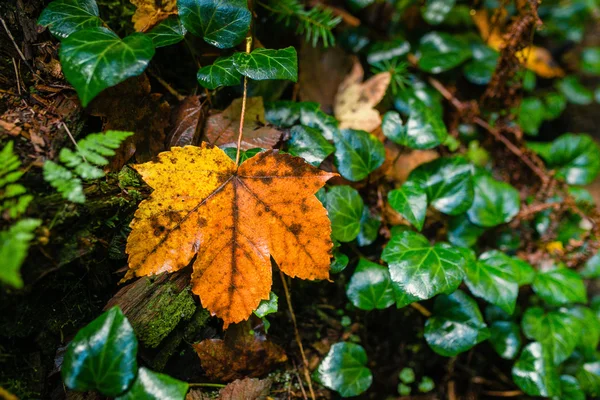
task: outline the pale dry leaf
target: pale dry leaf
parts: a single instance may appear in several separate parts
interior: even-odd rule
[[[335,100],[334,109],[334,113],[340,124],[340,129],[351,128],[349,129],[363,130],[369,132],[381,125],[381,117],[379,112],[374,108],[384,97],[391,80],[391,75],[388,71],[377,74],[363,82],[364,75],[364,71],[359,61],[355,59],[354,64],[350,73],[339,86]]]
[[[171,15],[177,14],[177,0],[129,0],[137,8],[132,18],[132,22],[134,23],[134,29],[139,32],[145,32],[147,31]]]

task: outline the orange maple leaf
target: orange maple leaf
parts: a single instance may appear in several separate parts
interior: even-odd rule
[[[225,326],[247,319],[263,299],[268,299],[272,281],[271,255],[281,271],[290,276],[305,279],[328,279],[332,243],[330,237],[331,229],[326,210],[314,195],[334,174],[313,167],[300,158],[271,151],[263,152],[247,160],[238,167],[221,149],[203,143],[202,147],[175,147],[170,151],[161,153],[156,161],[134,166],[148,184],[155,189],[149,198],[141,203],[131,224],[132,231],[128,239],[126,250],[129,255],[129,270],[125,278],[176,271],[187,266],[196,253],[192,277],[192,291],[199,296],[204,307],[224,320]]]

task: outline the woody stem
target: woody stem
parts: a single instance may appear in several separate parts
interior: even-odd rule
[[[243,134],[243,130],[247,97],[247,88],[248,78],[244,75],[244,83],[241,112],[239,130],[237,145],[236,159],[235,163],[238,165],[240,157],[241,143]],[[246,53],[250,53],[252,44],[252,36],[250,35],[246,37]]]

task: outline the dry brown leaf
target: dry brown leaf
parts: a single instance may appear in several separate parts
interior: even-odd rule
[[[339,86],[335,100],[334,109],[334,113],[340,124],[340,129],[350,128],[369,132],[381,125],[381,117],[379,112],[374,108],[383,98],[390,83],[391,77],[389,72],[378,73],[363,83],[364,71],[359,61],[355,59],[354,64],[350,73]]]
[[[177,14],[177,0],[130,0],[130,2],[137,8],[132,18],[132,22],[134,23],[134,29],[139,32],[145,32],[147,31],[171,15]]]
[[[173,127],[167,138],[167,149],[176,146],[182,147],[188,145],[198,145],[200,141],[199,138],[206,114],[206,109],[201,101],[199,96],[187,96],[181,103],[175,112],[172,122]]]
[[[241,149],[244,150],[255,148],[272,149],[279,141],[283,132],[266,125],[264,106],[262,97],[254,97],[247,99],[244,121],[243,134],[243,139],[241,143]],[[242,104],[242,99],[235,99],[228,108],[220,113],[209,116],[206,123],[206,131],[205,135],[208,142],[213,145],[223,148],[230,147],[236,147],[239,130],[240,119]]]
[[[224,326],[247,319],[263,299],[268,300],[272,282],[271,255],[277,263],[280,270],[290,276],[305,279],[328,279],[332,243],[330,238],[331,228],[327,213],[315,194],[333,174],[312,167],[301,158],[272,151],[263,152],[247,160],[238,167],[221,149],[203,143],[202,147],[174,147],[172,151],[160,153],[157,161],[134,166],[146,182],[155,190],[149,198],[141,203],[131,224],[132,231],[128,239],[126,250],[129,255],[129,270],[126,278],[176,271],[186,266],[197,253],[192,278],[192,291],[199,296],[203,306],[224,320]]]
[[[353,58],[338,47],[330,47],[325,49],[321,47],[314,48],[311,44],[305,42],[302,46],[299,57],[299,96],[302,101],[309,101],[318,102],[324,112],[329,113],[333,112],[333,107],[335,98],[338,88],[352,67],[353,63]]]
[[[223,381],[229,381],[246,377],[257,377],[267,374],[275,365],[286,361],[287,357],[282,348],[266,339],[264,335],[255,330],[251,332],[251,326],[247,323],[232,325],[225,334],[224,339],[207,339],[193,346],[200,358],[202,367],[211,379]]]
[[[269,393],[272,383],[270,379],[264,379],[264,380],[249,378],[245,378],[241,380],[236,380],[228,384],[225,388],[221,389],[218,400],[264,400]]]
[[[524,66],[538,75],[544,78],[552,78],[564,76],[564,72],[558,65],[548,50],[544,48],[536,46],[529,46],[516,53],[517,57]],[[477,27],[483,40],[492,48],[497,51],[501,51],[504,45],[504,41],[500,25],[496,24],[492,26],[488,17],[487,10],[478,10],[471,16]]]
[[[169,126],[170,106],[163,98],[161,94],[151,92],[150,82],[146,75],[143,74],[137,77],[131,78],[116,86],[107,89],[89,104],[88,110],[92,115],[102,117],[104,122],[102,130],[118,130],[134,132],[134,135],[124,141],[109,164],[110,170],[118,170],[134,155],[137,162],[144,162],[149,160],[165,149],[165,129]]]

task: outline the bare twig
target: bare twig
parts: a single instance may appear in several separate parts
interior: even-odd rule
[[[240,120],[239,130],[239,134],[237,144],[236,160],[235,162],[238,166],[240,156],[241,144],[243,134],[243,130],[247,97],[247,88],[248,78],[244,75],[244,85],[242,101],[242,106]],[[250,35],[246,37],[246,53],[250,53],[252,45],[252,36]]]
[[[286,299],[290,313],[294,329],[296,341],[299,347],[301,355],[303,362],[303,367],[305,378],[307,382],[311,396],[312,400],[316,399],[314,391],[312,385],[310,374],[308,368],[308,362],[306,358],[301,339],[298,329],[295,314],[292,305],[291,298],[285,278],[282,272],[280,270],[280,277],[282,281],[285,293]]]
[[[518,390],[512,390],[510,391],[484,391],[481,393],[488,396],[499,397],[519,397],[523,395],[523,392]]]
[[[7,26],[6,23],[2,17],[0,17],[0,21],[12,42],[19,55],[24,62],[28,67],[33,74],[37,76],[37,75],[34,70],[28,62],[25,57],[20,48],[17,44],[15,40]]]
[[[428,318],[431,317],[432,313],[426,308],[420,304],[416,302],[410,304],[411,307],[418,311],[424,316]]]
[[[18,72],[18,68],[16,62],[17,61],[13,58],[12,57],[12,62],[14,67],[16,79],[17,85],[18,94],[21,95],[20,77]]]
[[[149,74],[154,78],[172,95],[177,98],[178,101],[183,101],[185,98],[185,96],[181,94],[173,88],[164,80],[151,70],[148,70]]]

